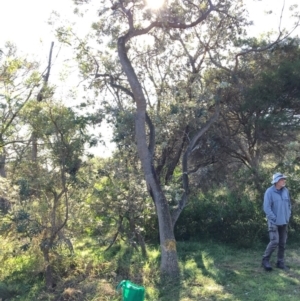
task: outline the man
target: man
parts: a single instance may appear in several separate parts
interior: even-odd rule
[[[268,228],[270,241],[264,253],[262,261],[262,265],[267,272],[272,270],[269,260],[274,250],[278,247],[277,258],[277,266],[278,268],[286,270],[287,268],[284,261],[284,256],[285,248],[287,237],[287,230],[288,224],[291,214],[291,202],[288,189],[285,187],[286,183],[286,176],[278,172],[273,175],[272,186],[267,189],[264,196],[264,201],[263,208],[267,218]]]

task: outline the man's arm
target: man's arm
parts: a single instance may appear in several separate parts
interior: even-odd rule
[[[276,222],[276,216],[272,210],[272,199],[271,194],[268,189],[265,193],[264,197],[264,201],[263,208],[265,213],[268,220],[274,223]]]

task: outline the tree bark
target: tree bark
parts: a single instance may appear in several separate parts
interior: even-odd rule
[[[45,265],[45,280],[47,289],[50,290],[52,289],[54,285],[53,280],[53,276],[51,264],[50,262],[49,249],[50,248],[46,247],[43,249],[43,253]]]
[[[47,71],[45,75],[43,75],[43,83],[42,87],[39,92],[37,96],[37,101],[40,102],[43,100],[45,95],[44,94],[47,88],[48,83],[50,75],[52,60],[52,53],[54,45],[54,42],[51,42],[51,44],[48,62]],[[33,132],[31,136],[32,146],[32,156],[31,160],[34,162],[38,161],[37,160],[38,146],[37,148],[37,136],[35,132]]]
[[[6,173],[5,166],[6,160],[6,156],[4,152],[3,152],[1,153],[0,154],[0,177],[6,178]]]

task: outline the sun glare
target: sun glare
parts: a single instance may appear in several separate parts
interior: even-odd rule
[[[164,1],[165,0],[147,0],[147,4],[149,8],[154,9],[158,9],[163,5]]]

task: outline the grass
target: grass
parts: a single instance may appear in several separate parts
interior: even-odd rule
[[[181,273],[178,279],[171,281],[167,279],[160,279],[159,269],[160,253],[156,246],[147,246],[148,258],[144,259],[139,252],[118,245],[114,246],[106,253],[93,240],[86,240],[76,245],[74,257],[62,256],[55,266],[57,284],[54,290],[50,292],[45,290],[43,280],[40,275],[32,272],[33,263],[29,264],[27,259],[24,270],[20,271],[19,278],[15,274],[9,275],[4,273],[4,266],[0,272],[0,300],[17,301],[47,300],[52,301],[74,300],[81,301],[122,301],[121,293],[116,291],[117,284],[124,279],[128,279],[138,284],[145,286],[146,292],[145,301],[187,301],[198,300],[221,301],[254,300],[278,301],[285,300],[298,301],[300,296],[300,249],[296,246],[287,246],[287,264],[292,268],[287,272],[275,268],[272,272],[266,272],[260,267],[261,256],[265,246],[258,246],[254,249],[238,249],[233,246],[224,245],[212,242],[178,242],[177,246]],[[15,262],[20,269],[20,258],[16,258]],[[13,264],[10,258],[10,267],[9,272]],[[275,265],[275,255],[272,264]]]

